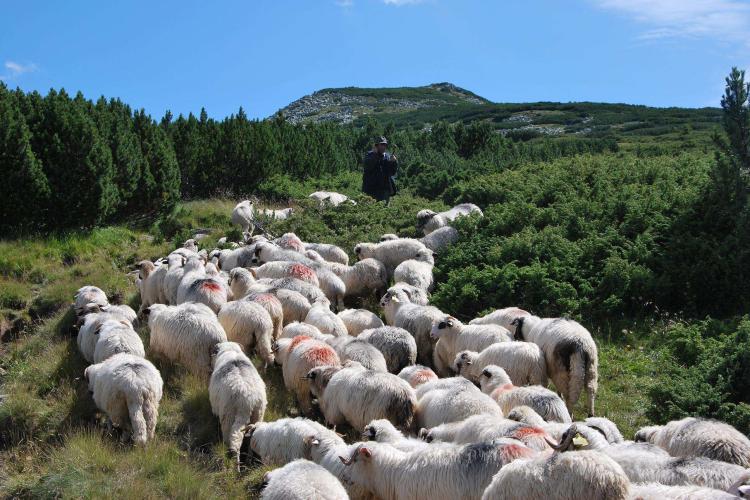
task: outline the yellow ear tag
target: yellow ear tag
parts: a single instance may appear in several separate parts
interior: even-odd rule
[[[572,441],[575,447],[579,448],[582,447],[586,446],[589,444],[588,440],[578,433],[573,439]]]

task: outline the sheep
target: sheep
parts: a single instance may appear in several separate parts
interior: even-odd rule
[[[388,371],[385,359],[379,350],[365,341],[349,337],[334,337],[324,340],[335,349],[342,363],[349,361],[357,361],[369,370],[384,372]]]
[[[231,215],[231,223],[239,226],[243,233],[248,232],[254,223],[254,217],[253,202],[249,200],[244,200],[237,204],[234,208]]]
[[[379,328],[384,326],[384,324],[378,316],[366,309],[346,309],[340,312],[336,315],[342,320],[345,325],[349,335],[356,337],[362,332],[366,330]]]
[[[337,336],[344,337],[348,336],[348,330],[343,320],[334,313],[324,304],[314,304],[309,310],[304,322],[317,327],[322,333]]]
[[[643,428],[636,433],[635,440],[653,443],[667,451],[671,455],[679,457],[701,456],[734,464],[738,464],[745,468],[750,467],[750,440],[730,425],[719,421],[688,417],[683,419],[670,422],[663,426],[655,426]]]
[[[197,241],[193,238],[186,240],[183,244],[183,248],[184,248],[192,252],[198,253],[198,246]]]
[[[366,424],[375,419],[385,418],[406,431],[412,428],[416,403],[415,391],[407,382],[392,374],[367,370],[360,363],[348,362],[346,366],[321,366],[311,369],[307,375],[312,393],[318,400],[321,411],[327,423],[334,426],[347,423],[356,429],[363,429]]]
[[[312,405],[308,375],[309,371],[318,366],[339,366],[341,362],[335,350],[325,342],[305,336],[298,336],[292,339],[279,339],[275,344],[276,361],[282,365],[282,374],[285,386],[290,391],[296,396],[300,408],[306,415],[312,411]]]
[[[126,437],[132,430],[132,440],[137,445],[144,445],[149,439],[153,439],[158,416],[158,408],[162,395],[163,382],[158,370],[147,359],[120,352],[100,363],[91,365],[85,369],[84,374],[89,390],[98,408],[105,412],[114,426],[124,429]]]
[[[268,262],[279,261],[298,262],[307,265],[309,268],[317,263],[313,260],[308,258],[302,253],[292,249],[287,248],[283,248],[276,244],[271,242],[260,242],[255,247],[251,263],[253,265],[261,265]]]
[[[540,452],[551,450],[546,440],[550,438],[543,428],[502,418],[502,417],[484,415],[480,414],[469,417],[465,420],[443,424],[432,428],[428,432],[426,428],[420,431],[420,437],[428,443],[439,442],[449,442],[457,444],[466,444],[491,441],[495,439],[506,438],[516,439],[530,448]]]
[[[395,268],[393,276],[395,282],[403,282],[427,291],[432,291],[434,283],[433,275],[434,259],[432,254],[432,250],[426,249],[419,251],[413,258],[402,262]]]
[[[544,420],[565,423],[571,422],[570,414],[561,398],[552,391],[540,385],[518,387],[514,386],[504,369],[495,365],[486,365],[480,375],[480,383],[482,391],[496,401],[503,413],[507,414],[514,408],[518,406],[528,406],[540,415]]]
[[[335,207],[345,202],[347,202],[353,205],[356,205],[356,202],[350,199],[345,195],[335,192],[321,191],[317,191],[307,196],[310,198],[319,202],[320,207],[324,207],[327,203]]]
[[[271,288],[282,288],[298,292],[304,296],[311,304],[316,303],[327,305],[330,301],[320,289],[295,278],[285,278],[273,280],[269,284]]]
[[[296,291],[282,288],[272,289],[268,292],[276,296],[282,305],[283,317],[283,324],[285,325],[295,321],[300,322],[304,321],[311,307],[310,301],[300,293]]]
[[[266,473],[264,477],[265,487],[259,498],[266,500],[305,500],[312,499],[339,500],[348,500],[349,496],[340,481],[327,470],[321,466],[307,460],[301,459],[289,463],[278,469]]]
[[[586,388],[588,398],[587,407],[589,417],[594,416],[595,400],[598,383],[598,351],[590,333],[581,325],[575,321],[562,318],[548,318],[544,319],[534,316],[520,316],[512,322],[516,326],[515,339],[536,343],[544,352],[548,376],[564,399],[570,414],[578,400],[583,389]]]
[[[187,260],[184,256],[177,254],[171,254],[167,257],[168,263],[168,268],[163,280],[162,289],[163,294],[161,297],[165,299],[163,303],[170,305],[177,305],[177,292],[183,276],[185,272],[184,266]]]
[[[77,344],[82,355],[87,362],[94,362],[95,349],[99,339],[99,333],[104,323],[110,320],[121,321],[130,326],[127,320],[118,314],[107,312],[94,312],[86,315],[83,319],[83,323],[80,328],[77,335]]]
[[[168,271],[169,267],[182,259],[180,255],[170,256],[165,264],[160,261],[156,264],[148,260],[141,261],[137,264],[138,274],[141,281],[140,292],[141,304],[139,310],[139,314],[146,308],[153,304],[160,303],[165,303],[167,300],[164,290],[164,279]]]
[[[476,205],[469,203],[465,203],[457,205],[446,211],[438,213],[431,210],[422,210],[417,213],[417,231],[422,230],[425,236],[440,228],[447,226],[451,222],[460,216],[465,216],[476,213],[483,217],[482,210]]]
[[[420,428],[431,428],[446,423],[461,421],[473,415],[480,415],[502,417],[502,411],[494,400],[479,390],[468,380],[459,377],[452,379],[440,379],[423,384],[416,389],[418,398],[417,411],[417,422]]]
[[[547,385],[546,365],[544,356],[541,350],[536,344],[523,342],[504,342],[490,345],[480,352],[466,350],[458,352],[451,366],[455,372],[477,383],[483,369],[489,365],[496,365],[502,367],[508,374],[513,384],[518,386],[527,385]]]
[[[386,291],[394,293],[399,291],[403,293],[409,302],[419,305],[429,305],[429,295],[427,291],[406,283],[395,283]]]
[[[335,433],[317,422],[301,417],[294,418],[282,418],[272,422],[259,422],[250,425],[244,439],[242,449],[257,457],[266,466],[278,466],[283,465],[293,460],[305,457],[305,446],[304,439],[311,435],[317,435],[337,443],[344,444],[343,440]]]
[[[483,500],[505,499],[514,500],[546,499],[555,500],[587,498],[592,499],[624,500],[628,498],[630,483],[621,467],[610,458],[595,451],[572,451],[564,453],[555,453],[549,456],[545,455],[536,458],[520,459],[504,466],[494,477],[482,496]]]
[[[326,340],[334,337],[326,334],[322,334],[318,328],[310,324],[299,322],[292,322],[285,326],[280,337],[281,338],[293,338],[297,336],[306,336],[320,340]]]
[[[240,458],[239,454],[246,426],[263,420],[267,406],[266,387],[263,380],[250,360],[244,353],[239,343],[232,342],[221,342],[212,347],[212,371],[208,391],[212,413],[219,418],[223,440],[232,455],[236,458],[238,467]]]
[[[348,471],[340,457],[349,457],[357,445],[349,445],[339,438],[338,439],[318,433],[320,434],[312,434],[304,438],[304,454],[305,458],[313,461],[327,470],[343,483],[351,499],[375,500],[370,492],[361,486],[353,483],[347,479]]]
[[[408,366],[412,365],[416,362],[417,352],[417,347],[416,342],[409,332],[401,328],[390,326],[382,326],[378,328],[368,329],[363,331],[359,334],[358,338],[371,344],[383,354],[387,368],[390,373],[398,373]]]
[[[530,313],[517,307],[508,307],[506,308],[498,309],[484,316],[476,318],[470,321],[469,324],[495,324],[505,328],[515,335],[516,327],[513,323],[516,318],[523,316],[530,316]]]
[[[409,452],[423,450],[429,446],[429,443],[421,439],[405,437],[403,433],[394,426],[389,420],[383,419],[376,419],[367,424],[362,433],[362,439],[382,443],[386,443],[401,451]]]
[[[368,258],[373,258],[382,262],[385,266],[388,278],[392,277],[395,269],[401,262],[412,258],[418,254],[421,250],[428,250],[426,246],[417,240],[404,238],[396,240],[373,243],[359,243],[353,249],[359,261]]]
[[[425,246],[434,252],[438,252],[449,246],[454,244],[458,241],[459,237],[458,231],[454,228],[450,226],[444,226],[434,231],[419,239]]]
[[[368,258],[358,261],[351,266],[335,263],[329,263],[325,264],[330,271],[341,279],[345,286],[346,296],[357,297],[365,297],[375,293],[380,293],[387,287],[388,281],[387,273],[383,263],[375,259]]]
[[[250,270],[255,279],[269,278],[274,279],[292,277],[308,283],[319,288],[320,283],[316,272],[311,268],[298,262],[288,261],[271,261]]]
[[[98,338],[96,342],[93,357],[93,363],[100,363],[116,354],[122,353],[126,353],[143,358],[145,357],[145,350],[142,340],[127,321],[121,320],[108,319],[102,323],[95,333]]]
[[[633,483],[630,488],[630,494],[629,498],[632,500],[729,500],[736,499],[739,497],[730,493],[712,488],[708,488],[697,486],[669,486],[657,483]]]
[[[84,315],[84,310],[87,305],[93,303],[101,306],[105,306],[109,304],[107,297],[103,290],[94,286],[88,285],[78,289],[74,297],[73,308],[78,318],[81,319]]]
[[[614,422],[605,417],[589,417],[584,420],[584,423],[589,427],[597,431],[604,436],[608,443],[612,444],[616,444],[624,442],[624,438]]]
[[[465,325],[453,316],[445,315],[434,319],[430,334],[431,339],[437,339],[433,354],[433,359],[436,373],[440,376],[448,376],[454,361],[458,352],[468,350],[478,352],[496,343],[511,342],[512,338],[509,331],[497,325]]]
[[[152,353],[161,355],[170,360],[184,365],[190,371],[200,376],[208,377],[211,371],[210,349],[218,343],[227,341],[226,334],[213,311],[207,305],[196,303],[186,303],[175,306],[168,306],[161,304],[152,305],[144,311],[148,318],[148,324],[150,331],[150,341],[149,348]]]
[[[248,300],[239,300],[224,304],[218,314],[218,320],[225,332],[228,340],[239,344],[248,352],[255,350],[264,363],[264,371],[269,365],[274,363],[274,355],[272,349],[274,325],[270,315],[262,305]]]
[[[411,365],[403,368],[398,374],[398,376],[409,383],[415,389],[420,386],[429,382],[438,380],[437,376],[432,369],[429,368],[422,365]]]
[[[291,217],[295,210],[291,207],[281,209],[260,209],[259,212],[262,216],[272,220],[286,220]]]
[[[250,291],[251,287],[255,282],[255,275],[249,270],[241,267],[237,267],[229,270],[229,280],[228,284],[235,299],[239,299],[245,296]]]
[[[221,280],[214,278],[206,277],[204,265],[198,258],[193,257],[188,260],[184,267],[185,271],[177,291],[177,304],[181,304],[187,302],[203,303],[217,313],[222,306],[227,303],[228,295],[227,287]]]
[[[269,315],[271,319],[273,327],[272,335],[273,341],[279,338],[283,329],[284,314],[283,305],[279,299],[271,292],[266,293],[260,292],[250,292],[244,296],[241,300],[255,303],[264,308]]]
[[[118,305],[106,304],[108,305],[101,305],[94,303],[90,303],[83,307],[84,316],[83,320],[85,321],[86,316],[96,313],[105,313],[111,317],[124,321],[133,326],[136,326],[138,322],[138,314],[129,306],[124,304]]]
[[[350,469],[348,476],[351,481],[366,488],[378,498],[401,499],[453,500],[458,498],[475,499],[479,498],[498,470],[502,470],[512,462],[523,458],[536,456],[536,452],[513,440],[500,440],[492,442],[479,443],[455,447],[437,447],[418,452],[408,453],[398,450],[387,444],[369,442],[357,445],[348,457],[341,457],[342,462]]]
[[[303,243],[299,237],[295,234],[290,232],[284,234],[280,237],[272,241],[281,248],[288,250],[293,250],[303,255],[306,250]]]
[[[434,306],[422,306],[408,302],[408,298],[403,291],[390,289],[381,299],[380,304],[383,308],[386,319],[390,326],[394,326],[405,329],[414,336],[417,346],[418,355],[417,359],[420,364],[428,365],[433,362],[433,353],[434,345],[430,335],[433,322],[438,319],[443,317],[444,313]]]
[[[323,243],[306,243],[304,245],[305,250],[310,250],[314,251],[322,257],[325,261],[345,265],[349,265],[349,256],[345,251],[336,245]]]

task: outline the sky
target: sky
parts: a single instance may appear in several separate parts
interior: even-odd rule
[[[718,106],[725,78],[732,66],[750,67],[750,0],[359,0],[131,1],[125,2],[0,0],[0,77],[9,87],[45,93],[51,88],[82,92],[87,98],[118,97],[135,108],[143,108],[158,119],[169,109],[176,116],[206,108],[209,116],[221,118],[237,111],[241,105],[250,117],[264,118],[292,101],[321,88],[348,86],[373,87],[416,86],[448,81],[496,102],[567,101],[619,102],[657,106]]]

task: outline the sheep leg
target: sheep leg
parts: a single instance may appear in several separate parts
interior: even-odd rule
[[[143,445],[146,443],[148,435],[148,427],[144,418],[143,405],[143,400],[142,395],[139,395],[138,399],[128,403],[128,407],[130,419],[130,423],[132,428],[132,438],[135,445]]]
[[[265,373],[268,365],[273,365],[275,358],[272,348],[272,335],[269,335],[264,332],[259,332],[259,338],[257,338],[256,347],[256,351],[264,362],[263,372]]]

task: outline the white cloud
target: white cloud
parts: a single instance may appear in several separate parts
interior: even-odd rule
[[[386,5],[390,5],[399,6],[415,4],[422,3],[423,0],[383,0],[383,1]]]
[[[0,75],[0,80],[8,80],[13,79],[23,74],[33,72],[37,70],[38,68],[36,64],[32,63],[24,65],[13,61],[6,61],[4,65],[6,69],[6,73],[4,75]]]
[[[622,13],[649,27],[639,38],[646,40],[683,37],[708,37],[731,42],[740,42],[750,46],[750,4],[736,0],[591,0],[602,8]]]

